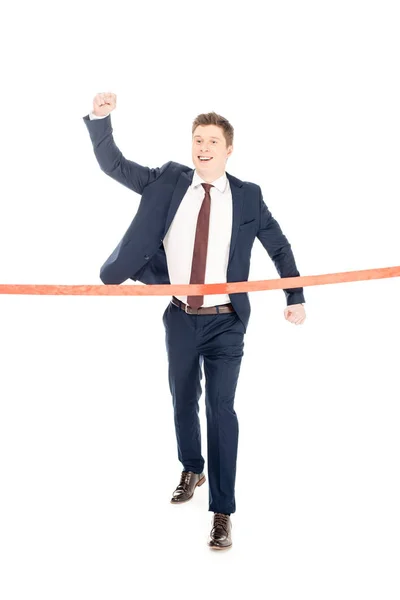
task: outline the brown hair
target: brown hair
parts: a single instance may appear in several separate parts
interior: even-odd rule
[[[214,125],[218,126],[222,128],[226,143],[227,147],[233,144],[234,129],[227,119],[218,114],[214,112],[207,113],[203,113],[198,115],[193,122],[192,127],[192,137],[195,130],[200,124],[201,126],[208,125]]]

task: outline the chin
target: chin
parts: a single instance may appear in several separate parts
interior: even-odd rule
[[[208,164],[205,164],[201,162],[197,162],[198,168],[204,170],[205,172],[209,172],[212,170],[216,171],[216,168],[214,164],[212,166]]]

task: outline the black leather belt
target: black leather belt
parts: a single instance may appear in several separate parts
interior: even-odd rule
[[[173,296],[171,300],[171,303],[185,311],[188,314],[202,315],[223,313],[236,312],[231,303],[208,307],[201,307],[197,309],[191,307]]]

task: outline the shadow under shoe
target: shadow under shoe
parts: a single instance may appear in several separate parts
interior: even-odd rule
[[[185,502],[189,500],[193,497],[194,491],[197,486],[201,486],[206,480],[204,473],[199,474],[189,471],[182,471],[181,476],[180,482],[176,488],[170,501],[173,504],[180,504]]]
[[[208,541],[208,546],[212,549],[218,550],[230,548],[232,544],[231,532],[232,526],[230,515],[225,514],[221,513],[214,513],[212,530],[211,530]]]

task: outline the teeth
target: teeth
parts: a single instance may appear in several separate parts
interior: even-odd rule
[[[199,157],[201,161],[202,159],[203,161],[206,160],[210,160],[211,158],[212,157],[205,158],[207,157]]]

